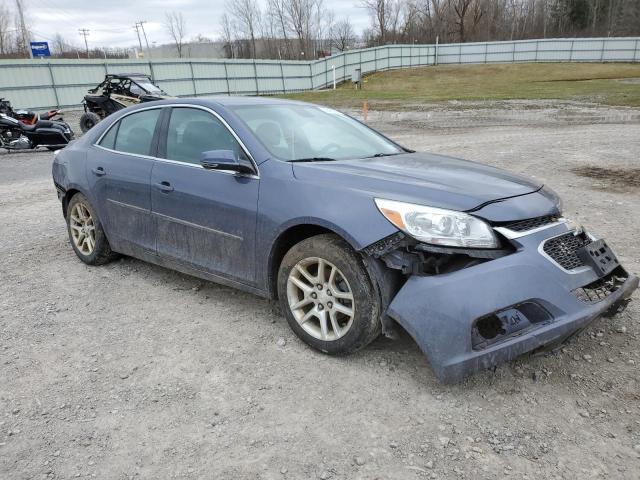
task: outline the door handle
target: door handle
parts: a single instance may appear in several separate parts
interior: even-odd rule
[[[169,182],[163,181],[164,182],[156,183],[155,186],[161,191],[167,193],[174,191],[174,187],[171,186]]]
[[[97,176],[102,176],[106,175],[106,172],[103,167],[92,168],[92,173]]]

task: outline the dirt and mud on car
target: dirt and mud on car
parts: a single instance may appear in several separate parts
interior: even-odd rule
[[[171,98],[168,94],[154,84],[150,76],[143,73],[123,73],[119,74],[106,74],[102,83],[90,90],[83,100],[83,105],[85,112],[80,119],[80,128],[84,134],[101,120],[116,111],[138,103]]]

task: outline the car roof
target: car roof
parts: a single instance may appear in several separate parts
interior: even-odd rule
[[[283,99],[274,97],[241,96],[215,95],[217,96],[202,97],[198,97],[197,100],[202,100],[211,102],[225,107],[232,106],[255,105],[310,105],[307,103],[294,100]]]
[[[161,100],[155,100],[152,102],[144,102],[138,103],[127,108],[130,111],[149,108],[155,106],[162,106],[176,104],[185,105],[202,106],[217,110],[231,108],[238,106],[281,105],[294,105],[320,107],[318,105],[311,103],[293,100],[283,99],[272,97],[238,96],[214,95],[216,96],[190,97],[172,97]]]
[[[318,106],[311,103],[293,100],[283,99],[272,97],[240,96],[214,95],[213,96],[191,97],[174,97],[162,100],[154,101],[153,104],[158,105],[177,104],[188,104],[212,107],[230,107],[248,105],[246,106],[259,105],[297,105]],[[149,107],[150,103],[144,102],[128,108],[133,109]]]

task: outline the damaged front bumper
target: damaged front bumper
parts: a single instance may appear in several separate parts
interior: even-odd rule
[[[407,330],[428,358],[437,377],[444,382],[456,381],[482,368],[489,368],[513,359],[522,354],[560,343],[583,329],[595,319],[623,306],[638,285],[638,277],[628,274],[619,266],[607,275],[597,274],[594,268],[578,262],[557,261],[556,255],[573,254],[562,246],[550,255],[546,246],[549,240],[567,236],[569,229],[566,224],[560,223],[511,240],[516,248],[515,253],[450,273],[430,276],[411,275],[388,307],[387,314]]]

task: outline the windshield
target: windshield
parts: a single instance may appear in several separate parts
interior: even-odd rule
[[[401,148],[365,126],[345,115],[332,109],[310,105],[280,104],[270,105],[243,105],[230,107],[247,125],[274,157],[287,161],[322,160],[337,160],[399,154],[404,152]]]
[[[161,89],[146,79],[137,79],[136,78],[135,83],[136,84],[145,91],[149,93],[161,94],[164,93]],[[132,92],[133,90],[134,84],[133,86],[132,84]]]

